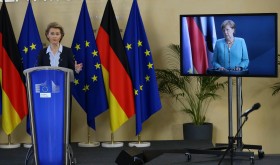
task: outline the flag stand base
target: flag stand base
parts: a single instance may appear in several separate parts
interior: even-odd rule
[[[115,142],[114,139],[114,135],[115,134],[111,133],[111,142],[103,142],[101,145],[102,147],[107,148],[112,148],[123,147],[123,142]]]
[[[27,143],[23,144],[24,148],[31,148],[32,147],[32,143]]]
[[[91,140],[90,129],[92,128],[88,127],[87,134],[88,134],[88,138],[87,142],[82,142],[78,143],[78,146],[81,147],[96,147],[100,146],[100,142],[91,142],[90,138]]]
[[[131,142],[127,145],[129,145],[129,147],[150,147],[151,146],[150,142]]]
[[[100,146],[100,142],[81,142],[77,144],[79,145],[77,146],[82,147],[96,147]]]
[[[18,143],[16,144],[12,143],[9,143],[5,144],[0,144],[0,148],[5,149],[19,148],[20,146],[20,144]]]
[[[8,137],[8,143],[6,144],[0,144],[0,148],[4,149],[19,148],[21,144],[19,143],[12,143],[11,136],[11,134],[9,134]]]
[[[107,148],[112,148],[123,147],[123,142],[105,142],[101,144],[102,147]]]
[[[136,142],[131,142],[128,144],[130,148],[131,147],[150,147],[151,143],[150,145],[150,142],[142,142],[141,140],[141,136],[139,133],[138,135],[137,138],[138,136],[138,141]]]

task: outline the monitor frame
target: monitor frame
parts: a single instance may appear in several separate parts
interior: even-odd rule
[[[277,13],[232,13],[228,14],[184,14],[180,15],[180,70],[182,76],[207,76],[244,77],[278,77],[278,17]],[[240,74],[237,72],[215,72],[197,73],[186,73],[187,68],[184,68],[184,61],[185,61],[183,53],[184,46],[183,39],[183,35],[182,18],[187,17],[212,17],[213,15],[215,22],[216,39],[223,38],[222,34],[221,25],[221,21],[227,19],[233,20],[236,24],[236,32],[235,37],[239,37],[244,38],[247,46],[250,61],[249,66],[249,73],[245,74]],[[264,26],[259,23],[263,21],[266,21],[273,24],[270,26]],[[263,40],[257,40],[257,35],[262,35]],[[266,64],[261,68],[259,64],[264,61],[265,60]],[[255,48],[253,45],[259,45]],[[271,36],[269,39],[266,35]],[[208,37],[205,35],[204,39]],[[256,52],[254,49],[257,49]],[[207,44],[205,41],[205,45]]]

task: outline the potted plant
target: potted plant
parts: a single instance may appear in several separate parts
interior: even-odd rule
[[[180,104],[182,108],[181,110],[190,116],[192,122],[183,124],[183,129],[184,139],[192,139],[190,140],[199,139],[208,139],[212,141],[212,130],[213,128],[212,123],[206,123],[206,114],[210,103],[214,100],[221,97],[216,92],[221,89],[223,90],[227,84],[227,81],[219,81],[220,77],[210,76],[182,76],[180,72],[179,66],[180,62],[180,45],[172,44],[168,46],[166,54],[170,60],[171,64],[171,68],[165,69],[156,69],[156,75],[158,83],[158,87],[161,94],[165,94],[171,97],[176,100]],[[194,127],[195,129],[193,133],[188,132],[190,127]],[[200,135],[202,133],[206,133],[205,137],[199,137]],[[202,130],[197,131],[197,128],[201,128]],[[210,130],[207,130],[209,126]],[[196,135],[197,132],[199,135]]]

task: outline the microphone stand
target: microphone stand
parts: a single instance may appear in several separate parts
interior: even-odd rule
[[[221,164],[224,159],[226,154],[230,151],[231,161],[231,165],[233,165],[233,160],[234,148],[234,144],[240,131],[241,131],[243,126],[246,122],[248,119],[248,114],[244,116],[245,118],[242,123],[242,124],[239,128],[235,136],[229,140],[229,144],[228,147],[224,153],[218,164],[219,165]]]

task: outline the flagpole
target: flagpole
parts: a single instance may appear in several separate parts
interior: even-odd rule
[[[6,144],[0,144],[0,148],[6,149],[19,148],[20,146],[20,144],[18,143],[12,143],[11,136],[11,134],[9,134],[8,137],[8,143]]]
[[[90,128],[88,125],[88,128],[87,135],[88,133],[87,137],[87,139],[88,137],[87,142],[82,142],[78,143],[78,146],[81,147],[96,147],[100,146],[100,142],[91,142]]]
[[[142,142],[141,139],[141,135],[140,134],[136,137],[138,137],[138,141],[136,142],[131,142],[128,144],[130,148],[131,147],[150,147],[151,146],[150,142]]]
[[[138,5],[137,0],[133,0],[133,1],[126,28],[123,39],[124,45],[125,43],[126,52],[130,68],[132,71],[131,77],[132,77],[135,94],[134,93],[135,106],[136,134],[138,137],[138,142],[130,142],[128,145],[131,147],[148,147],[151,145],[150,142],[142,142],[141,139],[140,133],[142,130],[142,124],[153,114],[161,109],[161,104],[160,97],[157,85],[151,50],[148,41],[144,28],[144,24],[143,23]],[[143,51],[146,54],[143,57]],[[148,75],[146,77],[141,75]],[[144,85],[143,82],[147,82]]]
[[[111,133],[111,141],[110,142],[106,142],[102,143],[102,145],[101,146],[105,148],[112,148],[123,147],[123,142],[115,142],[114,139],[114,133]]]

